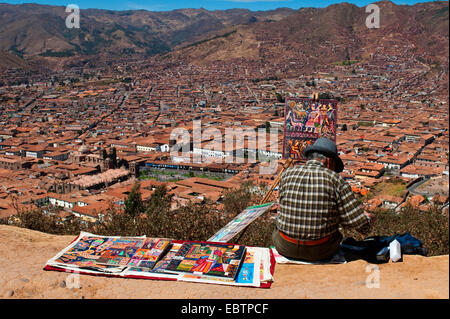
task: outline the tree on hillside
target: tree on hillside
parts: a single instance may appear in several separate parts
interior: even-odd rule
[[[169,237],[173,236],[174,226],[174,217],[171,208],[173,194],[169,194],[165,185],[161,185],[156,187],[150,198],[146,203],[145,214],[141,220],[141,232],[152,237]]]
[[[238,189],[232,189],[225,192],[223,199],[224,211],[231,216],[235,216],[242,212],[243,210],[251,204],[252,196],[250,189],[252,185],[249,183],[245,183]]]
[[[124,200],[125,213],[131,216],[139,216],[140,214],[145,212],[145,206],[142,200],[142,198],[140,190],[140,183],[136,182],[133,187],[127,198]]]
[[[161,185],[156,187],[148,202],[145,210],[147,215],[150,215],[154,213],[166,211],[170,211],[173,194],[169,194],[165,185]]]

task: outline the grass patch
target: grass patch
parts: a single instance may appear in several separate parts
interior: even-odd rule
[[[147,180],[149,179],[154,180],[158,180],[158,178],[154,176],[142,175],[142,174],[137,178],[140,180]]]
[[[375,124],[371,121],[372,122],[363,121],[359,121],[358,124],[358,126],[371,127],[375,126],[373,125]]]
[[[372,198],[382,194],[399,197],[403,197],[406,194],[407,190],[406,188],[407,184],[405,181],[398,179],[393,179],[387,181],[376,184],[372,189],[371,187],[370,193]]]
[[[225,177],[215,175],[211,175],[204,172],[203,173],[185,172],[187,173],[178,172],[154,170],[145,170],[140,173],[139,180],[153,179],[154,180],[163,180],[167,182],[174,182],[188,178],[194,177],[203,178],[219,181],[225,180]]]
[[[118,236],[133,236],[145,234],[149,237],[163,237],[184,240],[206,240],[224,226],[245,208],[259,202],[260,198],[250,191],[252,185],[243,184],[240,188],[227,191],[224,195],[222,208],[218,207],[215,203],[208,200],[202,203],[193,203],[171,210],[172,195],[168,194],[167,189],[163,186],[158,187],[147,202],[141,202],[140,195],[130,193],[127,199],[126,212],[118,212],[113,206],[105,212],[105,219],[97,223],[87,223],[75,218],[64,221],[55,214],[44,214],[42,210],[19,211],[15,219],[0,218],[0,224],[8,224],[53,234],[77,235],[81,230],[101,235]],[[376,218],[371,231],[367,236],[389,236],[408,232],[413,236],[422,241],[424,246],[428,251],[428,256],[447,255],[449,251],[449,235],[448,214],[444,214],[439,206],[432,206],[426,213],[410,206],[406,206],[402,211],[397,214],[389,210],[379,210],[375,212]],[[239,234],[230,241],[246,245],[266,247],[272,246],[271,234],[275,228],[274,221],[264,214],[251,223],[243,234]],[[353,230],[343,229],[343,237],[351,237],[360,241],[360,235]]]
[[[182,175],[187,178],[196,177],[201,178],[205,178],[218,181],[222,181],[226,178],[219,176],[213,175],[209,175],[205,173],[200,174],[192,173],[194,172],[189,172]]]

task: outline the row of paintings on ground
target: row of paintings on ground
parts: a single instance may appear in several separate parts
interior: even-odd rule
[[[135,237],[101,236],[85,232],[81,232],[79,236],[68,246],[47,262],[44,268],[46,270],[55,270],[85,274],[115,276],[120,277],[186,281],[269,288],[273,279],[274,258],[269,248],[257,247],[251,247],[235,244],[216,242],[179,241],[162,238]]]

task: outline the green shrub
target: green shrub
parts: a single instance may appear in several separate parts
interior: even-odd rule
[[[214,203],[210,202],[205,203],[191,203],[176,210],[172,213],[172,221],[171,226],[169,229],[169,234],[171,238],[176,238],[190,240],[205,241],[212,236],[228,222],[222,215],[222,213],[214,208]]]
[[[441,209],[436,206],[433,207],[426,212],[422,212],[415,208],[407,206],[398,214],[390,210],[379,210],[375,212],[376,218],[371,231],[366,237],[373,236],[390,236],[396,234],[402,234],[407,232],[421,241],[428,252],[428,256],[445,255],[449,254],[449,224],[448,215],[443,214]],[[362,238],[357,232],[350,230],[344,230],[342,234],[346,237],[352,237],[358,240]]]
[[[144,212],[145,208],[145,206],[143,202],[140,190],[140,185],[137,181],[133,187],[127,198],[124,200],[124,204],[125,214],[132,215],[130,216],[135,216],[140,214]]]
[[[216,203],[208,200],[201,203],[189,203],[176,209],[171,209],[172,197],[164,186],[157,187],[147,202],[142,203],[143,209],[138,205],[136,206],[140,213],[121,210],[111,207],[105,212],[105,218],[97,223],[87,223],[75,218],[63,220],[55,214],[46,214],[41,210],[19,211],[15,218],[9,220],[3,219],[1,223],[8,223],[21,227],[53,234],[77,234],[81,231],[87,231],[101,235],[118,236],[136,236],[145,235],[149,237],[162,237],[180,240],[192,240],[205,241],[226,225],[230,221],[247,207],[258,203],[260,196],[252,193],[250,183],[224,193],[223,206],[220,210]],[[371,232],[365,236],[389,236],[407,232],[422,241],[424,246],[428,251],[428,256],[445,255],[449,254],[449,228],[448,215],[443,213],[439,206],[432,206],[428,212],[422,212],[415,208],[408,206],[398,213],[381,209],[375,212],[376,218]],[[252,246],[269,247],[272,243],[271,235],[275,228],[274,220],[266,212],[230,241],[231,242]],[[357,240],[361,240],[361,235],[355,231],[343,229],[343,237],[352,237]],[[128,197],[139,198],[139,187]]]
[[[27,210],[21,211],[17,214],[17,220],[18,226],[29,229],[53,234],[63,234],[63,227],[61,223],[58,223],[59,218],[55,215],[48,215],[39,210]]]
[[[255,202],[254,196],[250,189],[252,185],[250,184],[244,184],[238,189],[233,189],[226,191],[223,198],[224,212],[231,217],[234,217],[244,210],[247,207],[251,206],[252,201]]]
[[[104,218],[101,223],[97,225],[95,233],[100,235],[109,236],[134,236],[141,235],[138,230],[138,217],[117,210],[111,207],[106,213]]]
[[[20,210],[14,218],[4,219],[1,223],[7,224],[38,231],[51,234],[66,235],[76,235],[80,233],[80,231],[89,231],[93,228],[93,224],[88,222],[83,221],[77,218],[73,218],[65,219],[60,217],[56,214],[52,213],[46,214],[43,210],[37,209],[31,210]]]
[[[229,242],[235,243],[252,246],[263,247],[269,247],[273,245],[272,240],[272,234],[275,229],[275,223],[273,219],[268,218],[263,214],[254,221],[244,230]]]

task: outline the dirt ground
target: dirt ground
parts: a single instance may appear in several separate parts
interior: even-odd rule
[[[434,299],[449,298],[449,256],[426,257],[411,255],[405,255],[402,262],[373,265],[361,260],[339,265],[289,265],[277,264],[275,268],[274,281],[270,289],[225,286],[221,285],[136,279],[112,278],[83,275],[79,276],[79,288],[69,288],[71,280],[68,273],[43,270],[45,263],[71,242],[76,236],[57,236],[0,224],[0,298],[43,299],[77,298],[96,299],[126,299],[130,298],[175,299],[237,299],[293,299],[327,299],[331,298],[348,299],[370,299],[375,298],[390,299],[429,298]],[[379,287],[376,286],[376,278],[379,278]]]

